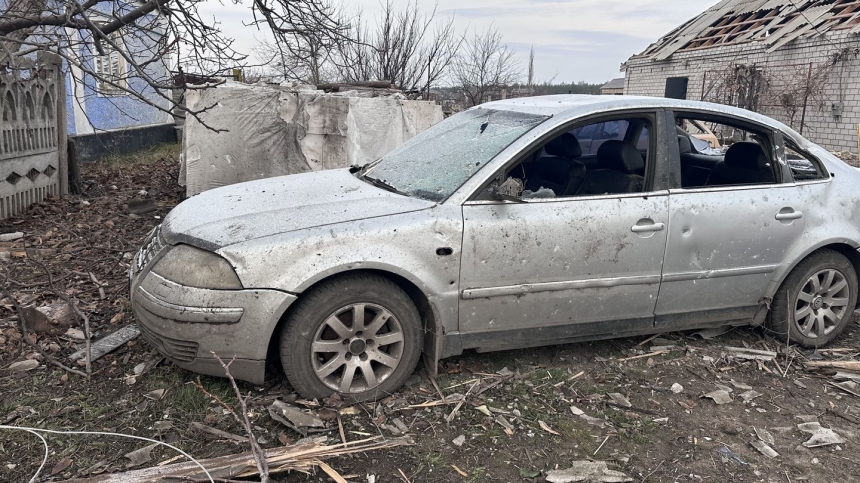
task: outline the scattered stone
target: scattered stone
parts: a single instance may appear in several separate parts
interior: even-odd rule
[[[684,388],[681,384],[677,383],[673,383],[670,387],[670,391],[673,393],[678,394],[682,392],[683,392]]]
[[[792,381],[794,385],[803,389],[806,389],[807,387],[804,383],[799,380],[795,379]]]
[[[720,405],[730,403],[732,402],[732,398],[728,392],[722,389],[719,389],[703,395],[702,397],[712,399],[716,404]]]
[[[452,442],[455,446],[460,447],[462,447],[465,442],[466,439],[464,435],[459,435],[459,436],[453,439]]]
[[[501,370],[497,371],[496,375],[497,374],[504,377],[511,376],[515,375],[514,374],[511,370],[504,366]]]
[[[21,232],[14,232],[12,233],[6,233],[0,234],[0,242],[8,242],[17,240],[23,238],[24,234]]]
[[[575,406],[570,406],[570,410],[573,414],[577,416],[581,416],[585,414],[584,413],[582,410]]]
[[[82,341],[86,339],[84,332],[82,330],[75,328],[70,328],[66,331],[65,335],[73,339]]]
[[[146,366],[146,364],[144,363],[140,363],[133,368],[133,374],[136,376],[140,376],[143,372]]]
[[[742,393],[739,396],[747,403],[758,397],[762,396],[763,394],[758,392],[754,390],[749,390]]]
[[[568,483],[583,482],[606,483],[620,483],[633,481],[633,479],[619,471],[609,469],[605,461],[574,461],[572,467],[562,470],[551,470],[546,473],[546,481],[550,483]]]
[[[630,408],[628,407],[632,407],[631,402],[623,395],[619,393],[609,393],[607,394],[615,405]]]
[[[662,418],[657,418],[653,420],[655,423],[664,424],[668,423],[669,419],[668,417],[660,417]]]
[[[23,372],[27,372],[32,370],[38,367],[40,363],[36,360],[26,360],[13,363],[1,372],[7,374],[13,374]]]

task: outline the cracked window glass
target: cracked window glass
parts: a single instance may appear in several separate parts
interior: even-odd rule
[[[416,136],[394,151],[363,168],[358,174],[359,178],[377,186],[406,195],[434,201],[442,201],[448,197],[485,165],[510,144],[549,117],[515,112],[484,109],[472,109],[452,116]]]

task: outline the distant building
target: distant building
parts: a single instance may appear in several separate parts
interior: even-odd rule
[[[624,95],[625,78],[619,78],[613,79],[608,82],[600,87],[600,91],[601,95]]]
[[[782,121],[828,149],[853,152],[858,149],[858,126],[860,115],[860,2],[853,0],[723,0],[666,35],[622,65],[625,75],[624,90],[626,94],[670,97],[724,103],[756,111]]]

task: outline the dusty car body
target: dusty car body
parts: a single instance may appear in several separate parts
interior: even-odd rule
[[[357,273],[378,284],[382,278],[403,291],[414,306],[421,335],[420,350],[431,373],[439,360],[468,350],[489,351],[716,326],[765,323],[774,299],[790,274],[825,252],[840,259],[826,287],[815,291],[811,280],[827,281],[827,271],[814,272],[788,295],[804,343],[819,345],[856,307],[856,270],[860,265],[860,173],[779,122],[744,110],[699,102],[637,97],[548,96],[491,102],[464,116],[488,118],[474,133],[476,153],[459,154],[428,147],[446,128],[431,128],[391,156],[439,156],[438,180],[417,180],[422,186],[405,195],[393,186],[396,173],[374,183],[361,177],[385,170],[334,170],[260,180],[207,191],[180,204],[148,238],[131,269],[133,310],[148,341],[177,365],[202,373],[224,375],[212,354],[233,359],[232,375],[256,383],[263,382],[266,362],[281,357],[290,380],[297,385],[287,360],[295,362],[290,349],[329,344],[331,357],[314,358],[298,388],[314,397],[331,391],[366,398],[383,378],[402,377],[384,361],[403,357],[408,315],[397,315],[397,326],[387,330],[394,349],[373,351],[372,341],[357,328],[373,326],[363,317],[394,318],[382,302],[351,299],[342,312],[330,308],[311,328],[290,332],[290,323],[303,323],[293,311],[300,305],[304,315],[321,286],[335,294],[332,284]],[[567,164],[588,166],[578,188],[557,188],[550,198],[497,195],[500,182],[517,174],[512,166],[560,157],[548,154],[550,142],[578,125],[621,116],[646,120],[650,141],[641,153],[646,169],[626,163],[637,155],[627,147],[618,172],[571,158]],[[771,172],[765,184],[682,186],[683,152],[675,125],[678,114],[735,123],[758,133],[760,169]],[[786,144],[806,155],[805,173],[792,168],[786,161]],[[635,192],[602,192],[604,179],[621,177]],[[449,192],[434,188],[460,176]],[[352,322],[328,322],[349,312]],[[339,334],[328,338],[322,334],[327,325]],[[455,156],[455,166],[444,165],[445,156]],[[381,374],[367,374],[372,360]],[[491,152],[480,151],[485,145],[499,145]],[[545,193],[549,181],[533,189]],[[352,390],[352,376],[363,380]]]

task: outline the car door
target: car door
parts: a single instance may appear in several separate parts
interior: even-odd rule
[[[749,320],[754,316],[773,273],[785,260],[786,254],[803,234],[805,225],[803,197],[791,179],[782,180],[782,170],[772,154],[778,151],[775,133],[768,131],[761,134],[769,137],[772,147],[769,154],[774,173],[773,181],[731,186],[699,186],[688,189],[682,187],[670,189],[668,235],[662,283],[655,313],[657,328],[661,330],[686,326],[701,326],[719,322]]]
[[[464,348],[539,345],[580,337],[643,331],[652,328],[665,248],[668,211],[668,191],[649,188],[646,179],[646,192],[641,193],[529,200],[521,203],[502,201],[467,201],[463,207],[464,229],[460,282],[460,330]]]

